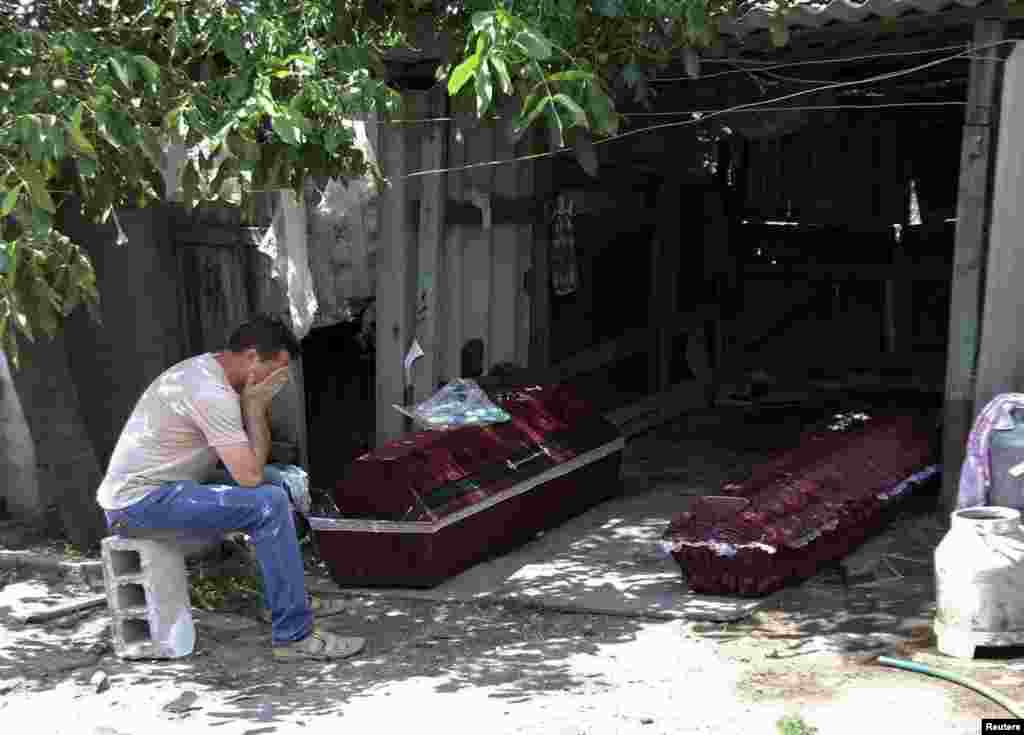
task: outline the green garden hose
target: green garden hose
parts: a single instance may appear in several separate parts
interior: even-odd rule
[[[925,665],[906,660],[893,658],[885,656],[879,656],[877,660],[879,664],[928,675],[953,682],[973,690],[999,704],[1016,718],[1024,718],[1024,709],[1012,700],[1000,693],[984,685],[952,672],[932,668]]]

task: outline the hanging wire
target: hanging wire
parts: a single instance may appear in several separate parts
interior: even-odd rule
[[[966,51],[904,69],[875,75],[859,80],[837,82],[806,90],[801,90],[763,101],[740,104],[732,107],[710,113],[694,120],[665,123],[625,132],[595,142],[595,145],[623,139],[644,132],[649,132],[654,130],[702,123],[709,119],[732,113],[781,102],[799,97],[842,88],[856,87],[905,76],[961,58]],[[975,46],[971,51],[977,51],[1017,42],[1020,39],[1006,39],[996,42]]]
[[[799,97],[832,90],[860,86],[902,77],[962,58],[979,51],[995,48],[1010,43],[1015,43],[1023,39],[1010,38],[990,43],[971,46],[969,50],[900,70],[870,76],[863,79],[837,82],[810,89],[797,91],[762,101],[745,103],[695,116],[691,119],[658,124],[623,132],[594,142],[594,145],[601,145],[657,130],[702,124],[708,120],[725,115],[742,112],[786,111],[795,109],[790,107],[780,107],[772,108],[768,106]],[[571,147],[563,147],[557,150],[505,159],[468,164],[460,166],[411,172],[401,178],[411,178],[433,174],[447,173],[551,157],[572,151]],[[881,107],[886,103],[880,103],[866,107]],[[916,103],[921,106],[928,106],[936,103]],[[955,102],[962,105],[967,103]]]
[[[967,101],[922,101],[916,102],[857,104],[845,104],[794,106],[766,107],[749,108],[737,112],[790,112],[854,110],[897,109],[901,108],[910,109],[938,107],[963,107],[967,105]],[[641,113],[624,113],[623,117],[659,117],[682,116],[704,116],[714,113],[723,113],[727,110],[692,110],[688,111]]]
[[[831,57],[809,61],[790,62],[782,64],[739,59],[701,59],[702,64],[712,63],[728,65],[751,64],[762,64],[760,68],[739,69],[702,75],[696,79],[689,77],[653,78],[651,82],[671,82],[675,81],[696,82],[728,75],[757,73],[795,83],[812,83],[829,84],[829,80],[813,80],[766,73],[774,70],[813,65],[865,61],[883,58],[930,54],[967,48],[971,44],[957,44],[923,50],[896,52],[884,52],[848,57]],[[445,117],[396,119],[384,122],[391,125],[454,122],[459,118],[452,116]],[[983,50],[986,46],[978,46],[949,58],[949,60],[961,59],[968,60],[981,59],[989,61],[1003,61],[999,59],[973,55],[975,51]],[[502,119],[501,115],[496,115],[493,119]]]
[[[746,64],[756,67],[745,71],[770,71],[814,65],[866,61],[885,58],[932,54],[968,48],[970,44],[962,43],[960,44],[909,51],[885,52],[846,57],[832,57],[823,59],[807,60],[782,63],[740,59],[719,59],[701,58],[701,64],[741,65]],[[700,76],[699,79],[710,79],[734,74],[744,73],[745,70],[735,69]],[[686,76],[679,77],[667,77],[653,78],[651,82],[663,82],[694,81],[692,77]]]

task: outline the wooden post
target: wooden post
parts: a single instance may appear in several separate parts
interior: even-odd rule
[[[999,57],[999,47],[990,46],[1005,37],[1004,21],[986,19],[975,22],[974,45],[980,48],[971,62],[969,80],[968,103],[964,125],[959,184],[944,414],[943,457],[944,475],[942,501],[947,511],[955,506],[960,468],[975,409],[975,382],[979,348],[983,293],[992,198],[992,185],[996,136],[995,110],[998,104],[1003,72]]]
[[[421,177],[421,191],[419,231],[419,274],[417,290],[417,335],[425,354],[414,366],[414,401],[421,401],[433,394],[442,375],[445,340],[445,323],[441,315],[441,294],[444,287],[445,237],[445,213],[448,196],[448,177],[445,172]],[[438,170],[446,167],[449,129],[448,122],[432,122],[424,132],[420,162],[421,170]],[[442,88],[431,94],[429,118],[445,118],[448,112],[448,96]]]
[[[1024,317],[1024,256],[1021,245],[1021,233],[1024,226],[1024,211],[1020,206],[1020,183],[1024,177],[1024,136],[1021,132],[1024,121],[1024,45],[1016,43],[1005,63],[999,116],[997,153],[995,166],[983,305],[974,400],[975,412],[999,393],[1020,392],[1024,387],[1024,342],[1021,338],[1021,324]]]
[[[520,291],[516,346],[516,363],[524,368],[530,366],[531,337],[532,331],[531,323],[533,292],[527,277],[532,274],[532,264],[535,224],[520,224],[517,230],[517,246],[519,265],[519,271],[517,275],[517,287]],[[519,190],[521,195],[535,197],[536,193],[534,178],[536,164],[532,160],[519,165]],[[513,153],[521,155],[517,147]],[[535,210],[534,218],[538,217]]]
[[[466,239],[467,225],[450,225],[445,230],[445,286],[442,311],[445,328],[443,379],[449,381],[461,376],[461,351],[465,337],[464,298],[465,286],[463,257]],[[468,116],[475,113],[462,112],[455,107],[459,104],[457,99],[450,102],[452,122],[449,127],[448,152],[448,167],[452,170],[447,177],[447,192],[449,200],[455,202],[464,202],[464,172],[456,170],[467,163],[467,150]]]
[[[462,304],[464,333],[459,349],[469,340],[478,339],[483,340],[484,352],[481,368],[485,374],[493,362],[494,348],[490,333],[493,289],[492,277],[493,265],[492,259],[494,226],[491,222],[484,222],[482,213],[481,225],[466,227],[463,255],[464,299]],[[463,197],[475,205],[483,204],[489,208],[494,194],[495,166],[481,166],[464,171]],[[477,163],[495,160],[495,131],[492,123],[477,120],[473,128],[466,131],[467,141],[466,147],[468,163]]]
[[[651,394],[668,389],[670,383],[671,362],[675,335],[668,321],[669,315],[678,313],[678,283],[679,279],[681,236],[680,224],[682,200],[682,189],[678,179],[667,179],[662,185],[658,198],[658,220],[652,245],[650,308],[649,324],[656,325],[653,332],[649,387]]]
[[[530,369],[540,371],[548,369],[551,364],[550,333],[551,317],[550,253],[551,241],[551,225],[546,212],[542,212],[539,220],[533,228],[531,261],[532,277],[532,287],[530,297],[531,314],[530,321],[531,337],[529,355]],[[534,189],[537,196],[547,201],[551,201],[554,185],[554,167],[551,157],[534,160]],[[534,144],[531,153],[543,151],[542,138],[536,134],[530,139]]]
[[[517,351],[519,301],[521,290],[521,280],[519,266],[519,244],[520,228],[514,224],[501,224],[492,226],[491,299],[489,333],[487,353],[490,357],[490,366],[503,362],[516,361]],[[516,156],[514,144],[509,140],[506,120],[513,119],[517,109],[508,103],[501,108],[502,119],[494,123],[494,160],[512,160]],[[504,163],[494,167],[494,191],[498,196],[515,197],[519,194],[519,173],[520,163]]]
[[[406,175],[411,169],[409,162],[417,160],[410,149],[413,135],[406,126],[385,124],[380,127],[380,150],[384,176],[388,182],[380,203],[380,240],[377,270],[376,399],[376,441],[378,445],[401,434],[403,427],[402,415],[393,408],[393,404],[401,404],[405,398],[403,361],[411,343],[414,329],[416,258],[416,239],[411,227]],[[406,94],[404,99],[408,117],[417,117],[421,111],[418,95]]]

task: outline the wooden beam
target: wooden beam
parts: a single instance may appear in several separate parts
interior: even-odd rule
[[[607,341],[576,354],[551,367],[551,372],[555,380],[563,381],[578,375],[589,373],[638,353],[649,351],[655,332],[650,328],[644,327],[629,330],[616,339]]]
[[[948,282],[951,276],[949,268],[941,264],[924,263],[910,266],[877,264],[816,264],[768,265],[754,264],[742,266],[741,277],[752,279],[816,280],[837,281],[847,280],[884,282],[890,280],[898,282]]]
[[[945,468],[941,501],[947,510],[955,507],[960,467],[975,408],[975,381],[978,358],[987,248],[992,204],[992,187],[997,129],[996,111],[1001,93],[1003,70],[998,47],[990,47],[978,52],[971,65],[968,102],[963,133],[959,184],[944,414],[943,464]],[[975,23],[974,46],[986,46],[1005,38],[1005,23],[1000,20],[980,20]]]
[[[646,432],[658,425],[666,423],[687,412],[702,409],[708,407],[707,390],[707,383],[698,380],[683,382],[631,405],[605,413],[605,417],[619,428],[623,435],[628,438]]]
[[[528,225],[537,223],[543,219],[543,202],[532,197],[524,197],[495,194],[491,196],[491,226],[504,225]],[[451,200],[447,203],[446,224],[451,225],[483,226],[482,211],[471,202]],[[517,164],[505,164],[497,169],[499,175],[516,169]]]
[[[242,228],[211,225],[209,226],[192,226],[174,231],[175,244],[183,247],[198,246],[238,248],[247,242],[246,232],[252,228]]]
[[[445,258],[445,215],[448,198],[448,174],[440,173],[422,177],[421,201],[414,203],[420,211],[418,233],[419,237],[416,333],[425,354],[414,365],[414,401],[421,401],[433,394],[442,376],[445,339],[445,322],[441,313],[442,290],[444,286]],[[447,122],[432,124],[422,139],[420,162],[421,170],[439,170],[447,167],[447,158],[449,127]],[[448,96],[438,89],[430,93],[429,103],[430,117],[443,118],[448,117]]]
[[[649,351],[652,342],[662,334],[668,343],[683,333],[693,333],[702,329],[706,321],[716,317],[717,309],[712,307],[689,313],[664,314],[650,322],[648,326],[628,330],[618,337],[604,342],[575,354],[551,367],[550,371],[553,380],[566,380],[574,376],[592,372],[641,352]]]

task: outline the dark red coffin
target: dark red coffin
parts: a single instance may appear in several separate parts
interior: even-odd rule
[[[565,385],[525,385],[512,388],[487,390],[492,400],[512,416],[512,421],[488,426],[411,433],[355,460],[332,491],[337,513],[325,513],[309,518],[321,553],[334,580],[342,586],[388,586],[431,587],[486,558],[505,552],[620,491],[619,469],[624,442],[617,428],[572,394]]]
[[[689,510],[675,517],[664,535],[693,592],[720,595],[760,596],[774,592],[788,583],[811,578],[823,564],[842,558],[879,529],[885,520],[887,507],[914,487],[938,475],[931,427],[921,417],[893,415],[873,418],[860,414],[839,416],[829,424],[803,434],[798,445],[755,467],[743,482],[725,484],[721,496],[698,499]]]

